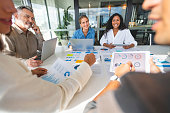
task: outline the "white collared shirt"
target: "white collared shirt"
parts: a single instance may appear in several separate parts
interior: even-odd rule
[[[103,35],[100,41],[100,45],[101,43],[102,47],[104,43],[108,44],[112,43],[113,44],[135,44],[133,45],[137,46],[137,42],[135,41],[133,36],[131,34],[129,29],[119,30],[116,35],[117,36],[114,36],[113,31],[113,29],[111,29],[107,32],[107,36],[106,33]]]

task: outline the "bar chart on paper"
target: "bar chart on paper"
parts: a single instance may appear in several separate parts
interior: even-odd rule
[[[73,74],[75,70],[74,71],[74,67],[73,67],[66,62],[60,59],[57,59],[50,69],[49,69],[47,74],[43,76],[42,75],[42,79],[53,83],[56,84],[60,83],[61,82],[72,75]]]

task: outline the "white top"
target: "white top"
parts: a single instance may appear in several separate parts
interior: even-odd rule
[[[110,43],[115,44],[129,44],[129,45],[133,43],[136,47],[137,46],[137,42],[135,41],[133,36],[131,34],[129,29],[119,30],[116,35],[117,36],[114,36],[113,31],[113,29],[111,29],[107,32],[107,36],[106,33],[103,35],[100,41],[100,45],[101,43],[102,47],[104,43],[108,44],[112,44]]]
[[[83,62],[79,67],[78,69],[70,78],[59,84],[54,84],[41,79],[42,78],[37,78],[37,76],[32,74],[27,68],[27,67],[18,60],[15,58],[8,56],[4,55],[0,52],[0,112],[4,112],[2,113],[9,112],[42,112],[40,113],[58,112],[61,110],[65,109],[73,97],[75,93],[81,90],[87,82],[91,76],[92,72],[90,67],[87,63]]]

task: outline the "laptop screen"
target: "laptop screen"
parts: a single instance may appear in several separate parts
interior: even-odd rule
[[[41,55],[41,60],[43,61],[55,53],[56,44],[57,40],[57,38],[54,38],[43,42],[42,52]]]
[[[93,50],[94,43],[93,39],[70,39],[70,42],[72,47],[74,51],[82,51],[89,50]]]

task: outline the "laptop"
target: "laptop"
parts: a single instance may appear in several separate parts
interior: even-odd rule
[[[43,42],[42,51],[42,52],[37,53],[37,57],[36,60],[40,60],[44,61],[45,60],[49,57],[55,53],[56,44],[57,40],[57,38],[54,38]]]
[[[70,39],[70,42],[73,49],[73,51],[80,51],[93,50],[94,43],[93,39]]]

